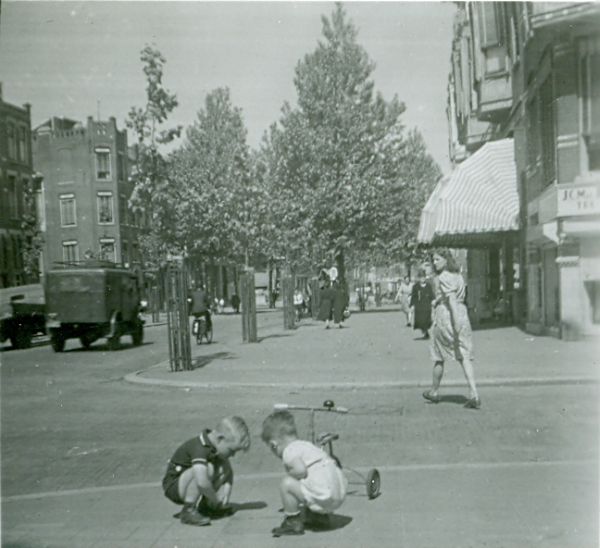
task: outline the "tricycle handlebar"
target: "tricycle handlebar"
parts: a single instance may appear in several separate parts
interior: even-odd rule
[[[348,413],[349,409],[342,407],[337,407],[333,406],[329,407],[315,407],[311,406],[295,405],[284,403],[277,403],[273,406],[275,410],[294,410],[313,411],[332,412],[344,414]]]

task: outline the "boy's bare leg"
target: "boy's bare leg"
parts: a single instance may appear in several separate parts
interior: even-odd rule
[[[289,476],[285,476],[280,485],[280,493],[285,515],[296,515],[300,510],[300,504],[304,499],[301,488],[301,485],[299,481]]]
[[[178,484],[178,489],[180,497],[183,499],[185,503],[194,504],[198,500],[200,493],[194,474],[193,469],[189,468],[184,471],[179,477]]]

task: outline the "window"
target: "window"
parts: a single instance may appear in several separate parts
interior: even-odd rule
[[[121,152],[119,152],[117,156],[117,179],[120,181],[124,181],[126,172],[125,155]]]
[[[75,262],[79,260],[79,256],[78,245],[77,241],[66,241],[62,243],[63,255],[63,262]]]
[[[28,158],[27,157],[27,127],[20,127],[18,137],[18,157],[19,161],[23,163],[27,163]]]
[[[66,194],[60,196],[60,204],[61,226],[65,227],[72,226],[76,226],[76,205],[75,198],[74,194]]]
[[[485,48],[498,45],[501,41],[496,3],[492,2],[481,2],[476,5],[479,7],[479,13],[480,33],[481,47]]]
[[[8,153],[8,157],[11,159],[17,159],[17,140],[16,129],[13,123],[8,123],[7,126]]]
[[[113,197],[112,192],[98,192],[97,198],[98,214],[98,224],[114,224],[113,201]]]
[[[600,170],[600,69],[598,68],[600,63],[600,53],[591,53],[581,58],[580,65],[582,92],[582,108],[583,136],[585,141],[587,157],[587,169],[590,171]]]
[[[17,181],[15,176],[9,174],[8,179],[8,211],[10,219],[18,219],[19,214],[18,207],[18,194]]]
[[[556,140],[555,117],[555,111],[553,101],[553,95],[552,79],[549,75],[540,87],[540,122],[542,154],[543,180],[543,187],[553,183],[556,177]]]
[[[111,174],[110,149],[106,148],[98,148],[95,150],[96,158],[96,178],[99,180],[111,180]]]
[[[115,240],[111,238],[104,238],[100,240],[100,259],[112,262],[116,262],[115,251]]]

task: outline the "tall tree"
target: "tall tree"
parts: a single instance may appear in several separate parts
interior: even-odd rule
[[[167,158],[160,151],[160,146],[171,142],[180,135],[181,126],[166,129],[163,127],[169,116],[178,104],[176,96],[165,89],[162,83],[165,59],[159,50],[147,45],[141,52],[140,58],[146,78],[146,104],[142,107],[131,107],[126,124],[135,133],[137,148],[136,161],[132,175],[135,186],[130,201],[132,209],[146,220],[144,231],[140,242],[147,259],[155,263],[160,263],[177,242],[173,228],[178,225],[174,206],[180,198],[177,191],[170,184]]]
[[[330,18],[322,17],[323,38],[312,53],[308,54],[297,64],[294,81],[298,96],[296,109],[284,104],[279,124],[271,129],[269,143],[271,151],[270,172],[271,192],[277,199],[274,210],[278,225],[286,234],[281,240],[289,251],[297,249],[299,254],[309,254],[313,264],[336,260],[339,276],[345,278],[345,257],[349,255],[369,260],[381,257],[386,249],[393,251],[389,258],[401,258],[400,250],[410,241],[416,201],[413,196],[421,196],[423,179],[413,175],[421,170],[413,165],[431,161],[425,156],[416,136],[405,136],[401,116],[405,108],[395,95],[389,102],[375,91],[372,75],[375,66],[357,40],[357,30],[347,18],[341,5],[337,4]]]
[[[259,177],[253,171],[253,163],[246,140],[247,134],[240,108],[233,105],[228,88],[218,88],[207,95],[204,106],[198,113],[196,121],[187,129],[186,141],[173,163],[173,180],[184,196],[184,200],[177,206],[178,217],[189,220],[185,237],[191,251],[213,260],[247,264],[255,253],[259,234],[258,227],[266,206]]]

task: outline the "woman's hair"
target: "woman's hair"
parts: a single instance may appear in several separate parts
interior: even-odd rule
[[[280,410],[274,412],[267,416],[263,422],[261,436],[262,440],[266,443],[276,438],[280,438],[284,436],[297,436],[297,431],[293,415],[288,410]]]
[[[425,269],[421,268],[418,271],[417,276],[420,278],[426,278],[426,273]]]
[[[228,438],[234,440],[239,447],[244,451],[248,451],[250,447],[250,436],[248,427],[245,421],[240,416],[229,416],[222,419],[218,428],[219,432]]]
[[[433,256],[438,255],[442,257],[446,260],[446,265],[445,269],[450,272],[457,273],[461,270],[454,256],[450,250],[451,249],[443,248],[433,252],[431,255],[432,265],[433,263]]]

